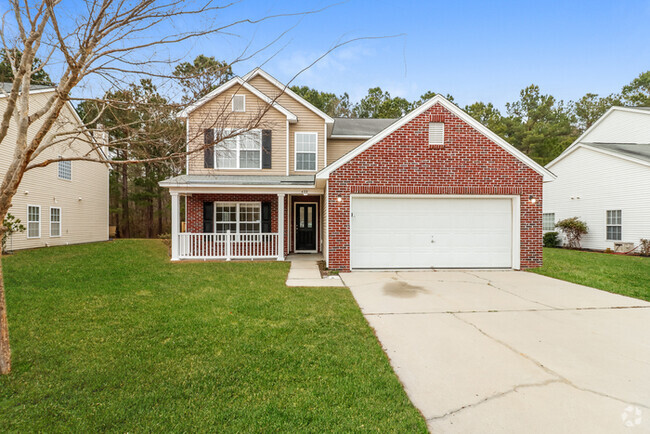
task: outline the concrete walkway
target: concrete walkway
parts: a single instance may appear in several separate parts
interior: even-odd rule
[[[423,272],[352,272],[342,276],[381,343],[412,402],[423,414],[432,432],[461,433],[473,432],[490,433],[613,433],[650,432],[650,303],[526,272],[502,271],[427,271]]]
[[[287,286],[294,287],[345,287],[340,277],[336,276],[331,276],[328,278],[321,278],[321,274],[318,266],[318,262],[323,260],[322,254],[294,254],[288,256],[287,260],[291,262],[291,266],[286,283]]]

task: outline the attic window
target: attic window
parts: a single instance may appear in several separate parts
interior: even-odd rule
[[[245,112],[245,95],[234,95],[232,101],[232,111],[235,112]]]
[[[444,123],[440,122],[429,122],[429,145],[444,145]]]

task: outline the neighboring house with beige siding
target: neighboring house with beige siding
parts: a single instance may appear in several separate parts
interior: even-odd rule
[[[439,94],[400,119],[334,119],[309,103],[259,67],[242,77],[235,77],[178,114],[187,121],[187,173],[159,183],[170,190],[172,210],[171,259],[283,259],[288,253],[322,253],[329,268],[345,271],[355,268],[527,268],[541,264],[541,209],[532,198],[541,196],[541,182],[553,176]],[[186,232],[180,232],[180,198],[186,202]]]
[[[9,213],[18,218],[27,229],[25,232],[13,234],[7,241],[7,250],[12,250],[103,241],[108,240],[109,194],[109,168],[105,164],[83,161],[69,161],[51,164],[42,168],[32,169],[26,172],[14,197]],[[88,141],[92,139],[88,132],[84,132],[85,138],[74,135],[69,139],[46,149],[37,157],[36,162],[53,158],[80,156],[93,150]],[[57,133],[79,131],[82,124],[71,105],[67,104],[53,128]],[[13,123],[1,145],[0,162],[0,175],[3,176],[11,161],[16,141],[16,131]],[[42,86],[32,86],[30,97],[30,111],[35,111],[44,105],[54,88]],[[40,125],[34,124],[28,132],[32,135]],[[0,94],[0,111],[4,108],[4,97]]]

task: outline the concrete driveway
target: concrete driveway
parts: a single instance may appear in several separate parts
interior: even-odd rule
[[[420,272],[354,272],[342,275],[380,341],[414,405],[422,412],[432,432],[569,432],[574,433],[650,432],[650,303],[526,272],[504,271],[424,271]]]

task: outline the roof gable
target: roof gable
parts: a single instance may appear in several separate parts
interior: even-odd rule
[[[556,177],[552,173],[537,163],[463,111],[457,106],[440,95],[437,95],[432,98],[400,119],[390,125],[374,136],[317,173],[317,179],[327,179],[331,173],[405,125],[423,113],[436,104],[439,104],[451,113],[473,128],[536,172],[544,177],[544,181],[552,181]]]
[[[177,114],[178,117],[182,118],[186,118],[194,111],[208,102],[212,100],[222,93],[229,89],[233,86],[238,84],[271,106],[285,115],[290,122],[296,122],[298,119],[296,115],[263,93],[240,77],[235,77],[230,80],[203,97]]]
[[[602,116],[556,158],[546,165],[548,169],[564,158],[569,155],[579,146],[588,146],[595,149],[600,147],[597,145],[608,144],[616,145],[629,144],[645,144],[650,143],[650,109],[643,107],[612,107]],[[609,154],[616,154],[615,149],[610,149]],[[635,158],[628,152],[626,156],[631,158]],[[626,154],[621,151],[621,155]],[[641,161],[644,159],[637,159]]]
[[[258,67],[248,73],[242,77],[244,81],[248,82],[257,76],[261,76],[279,89],[284,93],[292,98],[325,120],[326,124],[333,124],[334,120],[329,116],[290,89],[289,86],[282,83],[265,71]]]

